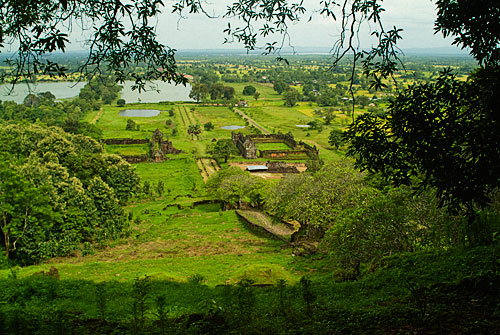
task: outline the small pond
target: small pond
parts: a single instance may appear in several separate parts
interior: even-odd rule
[[[303,128],[308,128],[311,126],[309,125],[296,125],[296,127]]]
[[[245,128],[245,126],[229,125],[231,126],[223,126],[220,128],[227,130],[236,130]]]
[[[119,113],[120,116],[129,117],[152,117],[156,116],[160,114],[160,110],[150,109],[129,109],[125,110],[121,110]]]

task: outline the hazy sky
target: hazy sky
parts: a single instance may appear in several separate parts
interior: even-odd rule
[[[404,38],[400,43],[402,48],[447,47],[451,45],[451,40],[444,40],[441,35],[434,35],[433,29],[436,12],[434,3],[430,0],[386,0],[382,2],[386,11],[383,15],[384,24],[388,27],[396,26],[405,30],[402,34]],[[221,18],[217,19],[210,19],[200,15],[190,15],[178,23],[178,17],[164,12],[160,18],[158,24],[158,30],[161,40],[168,45],[180,49],[198,49],[241,48],[239,44],[235,43],[229,46],[222,45],[225,36],[223,31],[227,24],[227,20]],[[313,19],[307,22],[311,12],[304,15],[304,21],[290,27],[291,42],[294,46],[303,47],[331,47],[339,34],[338,25],[330,19],[325,18],[318,14],[313,14]],[[233,2],[224,0],[207,0],[213,2],[209,7],[220,13],[224,11],[225,4]],[[305,8],[318,8],[319,0],[304,0]],[[362,40],[362,47],[370,47],[370,41]],[[370,35],[365,32],[365,36]]]
[[[173,48],[180,49],[239,49],[244,50],[241,44],[236,43],[223,45],[225,35],[222,31],[226,28],[228,20],[223,18],[210,19],[202,14],[188,14],[186,18],[179,20],[179,16],[170,13],[171,5],[176,1],[172,0],[164,0],[166,7],[157,22],[157,31],[161,42]],[[434,35],[433,29],[436,11],[433,1],[429,0],[386,0],[382,3],[386,11],[382,16],[384,24],[388,28],[395,26],[404,30],[402,34],[403,38],[399,43],[401,48],[422,48],[449,47],[452,39],[444,40],[440,34]],[[330,48],[336,40],[339,34],[338,25],[330,19],[325,18],[318,14],[313,14],[313,19],[307,22],[311,12],[307,12],[304,16],[302,21],[290,27],[291,44],[296,47],[317,47]],[[222,16],[227,4],[231,4],[233,0],[206,0],[208,9]],[[320,0],[305,0],[304,4],[306,8],[318,9]],[[76,31],[72,35],[71,41],[83,41],[82,34]],[[82,50],[82,43],[77,42],[70,46],[69,50]],[[361,38],[361,47],[370,47],[372,42],[365,38]],[[368,29],[361,35],[369,36]]]

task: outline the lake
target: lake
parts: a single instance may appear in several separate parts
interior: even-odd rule
[[[71,98],[77,96],[81,88],[85,86],[86,82],[39,82],[39,83],[27,85],[28,84],[22,83],[16,84],[11,94],[8,93],[12,88],[12,86],[8,84],[4,84],[0,85],[0,100],[7,101],[13,101],[17,103],[23,103],[25,96],[33,92],[38,93],[49,91],[56,96],[57,99]]]
[[[147,91],[138,92],[131,89],[133,81],[126,81],[123,85],[121,96],[127,103],[138,102],[151,103],[163,101],[194,101],[188,97],[192,86],[188,84],[186,86],[170,84],[159,81],[153,81],[153,87],[147,86]],[[49,91],[53,93],[57,99],[71,98],[77,96],[81,88],[85,86],[86,82],[38,82],[40,83],[28,85],[24,83],[16,84],[11,94],[8,93],[13,86],[6,84],[0,85],[0,100],[7,101],[13,101],[17,103],[23,103],[25,96],[31,93],[39,93]]]
[[[127,117],[152,117],[156,116],[160,114],[160,110],[150,109],[129,109],[125,110],[121,110],[119,113],[120,116]]]

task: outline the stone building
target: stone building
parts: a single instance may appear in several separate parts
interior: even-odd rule
[[[151,159],[156,162],[162,161],[166,158],[166,154],[176,154],[183,153],[183,151],[175,148],[172,143],[167,137],[166,142],[163,138],[163,133],[157,128],[152,135],[151,146]]]
[[[232,140],[235,145],[238,149],[243,157],[247,159],[256,159],[257,157],[257,147],[251,137],[243,135],[242,133],[238,133],[232,132]]]

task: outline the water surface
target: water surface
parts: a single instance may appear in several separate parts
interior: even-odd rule
[[[245,126],[229,125],[231,126],[222,126],[221,129],[230,130],[236,130],[245,128]]]
[[[160,110],[150,109],[128,109],[124,110],[121,110],[119,113],[120,116],[127,117],[152,117],[156,116],[160,114]]]
[[[0,100],[5,101],[13,101],[19,104],[23,103],[26,96],[31,93],[35,94],[49,91],[56,96],[56,99],[63,99],[75,97],[79,94],[79,90],[85,86],[86,82],[40,82],[35,84],[30,84],[22,83],[16,84],[12,89],[12,85],[6,84],[0,85]]]
[[[189,96],[191,85],[187,84],[187,86],[170,84],[159,81],[153,81],[151,85],[147,85],[146,90],[140,92],[137,90],[133,91],[132,87],[134,83],[131,81],[126,81],[122,86],[121,97],[128,103],[140,102],[147,103],[152,103],[164,101],[193,101]],[[34,84],[30,84],[20,83],[15,85],[12,90],[12,85],[6,84],[0,85],[0,100],[7,101],[13,101],[17,103],[23,103],[25,97],[31,93],[35,94],[50,91],[58,99],[72,98],[78,96],[80,89],[84,87],[86,82],[41,82]]]

